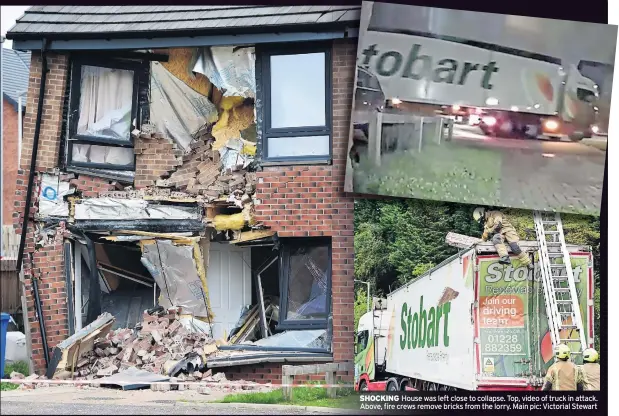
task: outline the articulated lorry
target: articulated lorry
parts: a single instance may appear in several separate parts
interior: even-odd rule
[[[553,350],[539,267],[532,273],[513,256],[511,265],[498,264],[499,257],[491,243],[481,243],[455,254],[422,276],[395,290],[382,301],[376,301],[372,310],[361,317],[355,335],[355,388],[363,391],[431,390],[535,390],[541,387],[546,370],[554,361]],[[581,314],[585,329],[587,346],[594,347],[594,310],[593,306],[594,278],[592,253],[589,247],[568,245]],[[521,242],[521,249],[537,254],[537,242]],[[577,334],[564,334],[560,338],[578,338]]]
[[[606,128],[597,124],[608,118],[608,106],[600,105],[600,86],[583,70],[588,65],[606,66],[612,79],[617,32],[616,26],[444,9],[395,4],[364,2],[359,41],[356,109],[363,102],[380,112],[392,109],[420,114],[445,116],[480,127],[485,134],[503,137],[518,137],[580,140]],[[375,105],[371,96],[385,96],[385,105]],[[368,75],[376,78],[368,90]]]

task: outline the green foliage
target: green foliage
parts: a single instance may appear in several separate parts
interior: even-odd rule
[[[17,384],[6,382],[1,382],[0,385],[0,391],[8,391],[17,389],[20,386]]]
[[[355,278],[371,282],[373,287],[372,293],[380,296],[411,280],[420,276],[436,265],[457,252],[456,249],[445,244],[445,235],[451,231],[468,235],[479,235],[481,230],[480,224],[471,219],[474,206],[415,200],[374,200],[369,199],[355,201]]]
[[[27,363],[22,361],[16,361],[18,362],[7,363],[5,364],[5,368],[4,373],[6,378],[14,371],[20,373],[26,376],[30,375],[29,374],[29,367]]]
[[[221,400],[216,401],[222,403],[243,403],[266,404],[282,404],[324,407],[358,409],[358,397],[352,388],[341,387],[337,389],[337,398],[327,398],[327,389],[320,387],[294,387],[292,401],[284,400],[282,388],[268,392],[258,392],[234,394],[228,395]],[[315,383],[307,382],[307,384],[323,384],[321,383]]]

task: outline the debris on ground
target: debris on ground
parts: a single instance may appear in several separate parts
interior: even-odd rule
[[[85,352],[75,365],[75,379],[91,379],[112,376],[120,371],[132,367],[158,374],[164,374],[169,371],[172,377],[184,372],[188,381],[200,380],[202,376],[200,370],[205,371],[207,351],[213,352],[212,346],[216,342],[206,333],[191,333],[181,324],[178,310],[165,311],[162,307],[152,311],[144,311],[142,322],[133,329],[129,328],[120,329],[110,332],[103,338],[97,339],[93,345],[93,349]]]

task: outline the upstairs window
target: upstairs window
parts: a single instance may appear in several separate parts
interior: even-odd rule
[[[68,151],[68,166],[116,170],[134,170],[135,161],[131,131],[136,122],[138,86],[137,64],[117,61],[96,62],[88,60],[77,60],[73,66],[71,91]]]
[[[263,88],[265,101],[264,110],[263,160],[268,162],[305,161],[330,161],[332,153],[331,54],[329,47],[311,49],[300,53],[288,50],[268,51],[264,54],[262,60]]]

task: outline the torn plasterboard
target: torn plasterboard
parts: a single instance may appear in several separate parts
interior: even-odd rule
[[[69,204],[64,198],[73,193],[73,192],[68,181],[61,181],[58,175],[43,174],[42,177],[39,196],[39,202],[38,217],[48,217],[52,216],[61,217],[65,217],[69,216]]]
[[[206,76],[211,82],[214,85],[223,92],[224,96],[237,96],[249,98],[254,98],[256,89],[255,72],[255,49],[252,47],[242,47],[225,46],[221,47],[206,47],[201,49],[196,63],[192,72],[200,73]]]
[[[186,245],[178,245],[168,240],[158,240],[150,243],[143,243],[142,248],[143,253],[142,262],[152,275],[161,291],[159,305],[165,308],[181,307],[184,314],[190,314],[195,316],[208,317],[208,309],[207,292],[205,285],[206,281],[200,273],[199,267],[203,267],[196,260],[194,251],[198,244]]]
[[[151,90],[150,121],[157,126],[158,130],[173,140],[187,153],[190,149],[190,144],[195,133],[206,124],[216,122],[218,115],[217,108],[206,96],[194,90],[159,63],[154,61],[151,65]]]
[[[160,219],[172,220],[201,219],[201,216],[199,207],[191,207],[155,204],[144,200],[116,199],[109,198],[91,198],[78,201],[75,206],[75,220],[116,220],[120,219],[125,220]]]

